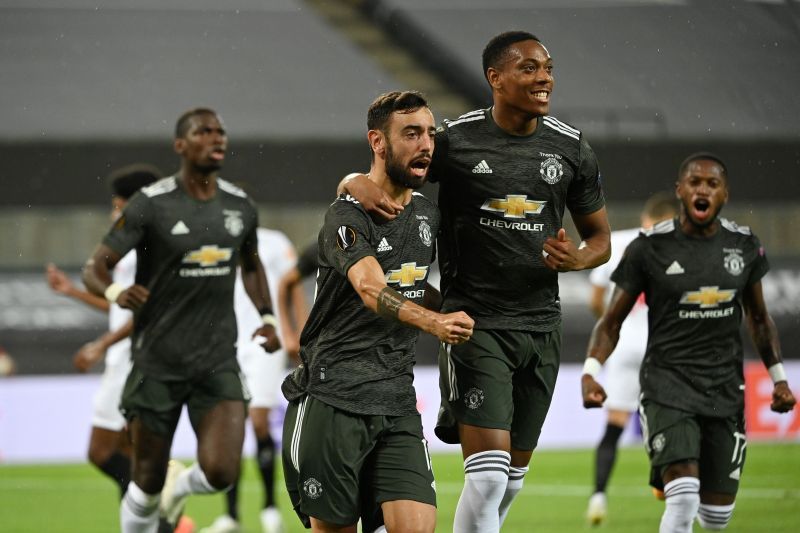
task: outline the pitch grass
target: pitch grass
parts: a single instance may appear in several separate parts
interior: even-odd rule
[[[0,466],[0,531],[5,533],[48,532],[81,533],[118,531],[118,503],[116,490],[112,483],[88,465],[36,465],[32,466]],[[588,450],[556,451],[536,452],[524,489],[516,500],[503,532],[587,532],[592,530],[584,521],[585,508],[591,488],[592,452]],[[752,444],[748,445],[747,464],[733,519],[727,532],[800,532],[800,444]],[[609,520],[595,531],[629,533],[657,531],[663,503],[654,499],[647,484],[647,462],[643,451],[637,447],[621,449],[609,492]],[[433,455],[439,499],[438,532],[449,532],[462,481],[462,462],[459,454]],[[254,463],[248,461],[244,467],[240,507],[245,532],[259,533],[258,511],[261,495]],[[186,512],[197,522],[199,528],[208,524],[223,511],[223,496],[213,495],[190,497]],[[279,503],[290,532],[304,531],[291,510],[279,479]]]

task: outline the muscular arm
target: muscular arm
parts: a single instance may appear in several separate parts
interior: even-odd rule
[[[605,206],[593,213],[585,215],[572,215],[573,220],[582,240],[585,244],[579,249],[568,236],[562,227],[555,238],[550,237],[545,242],[543,248],[547,255],[545,261],[546,266],[554,270],[562,272],[594,268],[608,261],[611,252],[610,239],[610,230]]]
[[[613,351],[619,339],[619,333],[623,322],[636,302],[638,295],[633,296],[617,285],[610,302],[603,315],[593,329],[587,349],[587,358],[596,359],[600,364],[604,363]],[[583,373],[581,380],[584,408],[601,407],[606,397],[605,391],[591,374]]]
[[[47,265],[46,273],[48,284],[52,290],[56,292],[80,301],[90,306],[102,311],[108,311],[110,306],[109,302],[104,298],[95,295],[87,291],[77,288],[65,273],[54,264],[51,263]]]
[[[762,285],[760,281],[745,288],[743,295],[743,302],[747,326],[756,350],[767,369],[782,362],[781,352],[777,330],[773,321],[767,310],[763,296]],[[773,393],[772,410],[779,412],[787,412],[792,410],[796,402],[786,380],[775,382]]]
[[[394,320],[432,334],[444,342],[458,344],[468,340],[472,334],[473,320],[463,312],[452,313],[444,315],[427,309],[414,303],[386,285],[383,271],[374,256],[367,256],[352,265],[347,273],[348,279],[368,309],[390,320]]]
[[[299,352],[299,334],[304,326],[308,313],[301,283],[302,279],[299,270],[295,267],[287,272],[279,281],[277,298],[278,306],[278,313],[281,319],[281,329],[283,344],[289,355],[296,358]]]
[[[258,255],[256,239],[246,240],[241,249],[241,275],[244,288],[253,304],[262,316],[273,315],[273,312],[265,269]],[[280,341],[276,333],[276,324],[265,323],[253,333],[253,337],[262,336],[266,339],[261,345],[266,352],[274,352],[280,348]]]

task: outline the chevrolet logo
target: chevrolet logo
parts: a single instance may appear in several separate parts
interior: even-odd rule
[[[496,212],[502,212],[505,218],[524,218],[529,214],[540,214],[545,207],[546,201],[527,200],[527,195],[506,195],[506,199],[492,198],[485,201],[480,209]]]
[[[385,276],[387,284],[397,284],[401,287],[409,287],[414,285],[416,281],[425,279],[429,266],[417,267],[415,262],[411,262],[409,263],[403,263],[400,269],[388,271]]]
[[[185,263],[198,263],[201,267],[216,266],[219,262],[230,260],[232,253],[231,248],[220,248],[216,245],[206,245],[197,250],[190,251],[184,256],[183,261]]]
[[[680,301],[681,304],[696,304],[703,308],[717,307],[721,303],[727,303],[733,300],[736,290],[719,290],[719,286],[701,286],[699,291],[688,291],[684,293]]]

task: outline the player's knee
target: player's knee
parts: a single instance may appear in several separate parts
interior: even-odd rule
[[[223,490],[233,485],[237,479],[239,471],[239,465],[231,466],[216,462],[210,465],[203,466],[202,470],[209,484],[217,490]]]
[[[722,530],[726,528],[732,517],[735,504],[725,505],[711,505],[701,503],[699,507],[697,518],[699,523],[704,529],[711,530]]]
[[[107,463],[114,451],[106,447],[90,441],[90,445],[87,452],[87,457],[90,463],[100,468]]]

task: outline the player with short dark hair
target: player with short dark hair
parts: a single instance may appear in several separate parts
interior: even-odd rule
[[[434,480],[413,384],[414,348],[420,329],[450,344],[466,342],[472,332],[472,319],[463,312],[444,314],[432,311],[437,293],[426,281],[435,250],[435,238],[440,216],[433,203],[416,191],[425,181],[433,150],[434,117],[421,94],[409,92],[392,92],[379,96],[370,107],[368,139],[373,156],[368,178],[406,209],[396,220],[377,225],[358,202],[348,195],[341,195],[328,209],[319,237],[319,265],[316,300],[301,336],[301,365],[284,381],[283,393],[290,402],[284,423],[283,446],[284,473],[289,494],[302,522],[316,531],[355,531],[360,518],[364,531],[434,531],[436,498]]]
[[[584,407],[600,407],[607,395],[594,378],[617,344],[621,325],[642,292],[648,304],[649,335],[647,349],[640,372],[641,396],[640,413],[645,443],[651,464],[651,484],[664,492],[666,503],[659,530],[663,533],[691,532],[695,517],[705,529],[724,530],[732,516],[745,456],[743,349],[739,330],[743,314],[757,351],[774,382],[772,411],[789,412],[796,402],[785,378],[777,332],[764,302],[761,280],[769,268],[764,249],[749,227],[741,226],[718,216],[728,199],[728,172],[720,158],[710,153],[691,154],[681,165],[675,192],[682,204],[679,218],[662,222],[633,240],[611,278],[617,284],[607,309],[593,330],[581,381]]]
[[[200,107],[183,115],[177,127],[174,148],[182,160],[178,173],[152,184],[134,196],[84,268],[84,282],[91,291],[134,312],[133,365],[124,389],[121,406],[130,426],[133,450],[132,480],[120,508],[122,532],[154,531],[158,520],[160,498],[163,516],[174,526],[190,493],[213,493],[228,488],[238,475],[248,397],[235,356],[237,330],[233,307],[233,290],[237,264],[241,264],[243,283],[265,323],[255,332],[265,337],[264,350],[273,351],[279,347],[264,269],[257,256],[257,211],[243,190],[217,177],[227,149],[227,134],[217,113]],[[166,476],[172,440],[184,403],[198,439],[198,463],[184,471],[176,461]],[[134,285],[127,286],[111,283],[110,271],[125,253],[136,248],[138,261]]]
[[[484,49],[485,76],[492,89],[493,107],[468,112],[455,120],[446,120],[436,135],[436,149],[431,167],[431,181],[438,181],[442,228],[438,237],[443,311],[462,309],[476,320],[476,332],[470,342],[440,350],[442,406],[436,433],[444,442],[461,444],[465,471],[465,483],[455,515],[454,532],[498,532],[516,494],[520,491],[551,400],[560,361],[561,314],[558,290],[558,272],[593,268],[606,261],[610,252],[608,222],[596,156],[580,131],[548,114],[553,85],[553,62],[547,49],[534,35],[524,32],[507,32],[494,37]],[[354,177],[341,184],[370,211],[392,218],[403,209],[361,177]],[[568,208],[584,244],[580,246],[569,238],[563,226],[564,210]]]
[[[618,443],[631,414],[637,410],[639,403],[639,392],[638,375],[647,342],[647,306],[641,294],[622,327],[619,342],[605,370],[604,382],[608,397],[605,406],[607,410],[607,424],[603,435],[596,449],[595,458],[594,491],[589,501],[586,516],[590,524],[597,525],[603,522],[607,515],[606,489],[616,458]],[[643,230],[651,229],[654,224],[675,217],[678,212],[678,203],[673,192],[658,192],[647,199],[640,215],[640,227],[611,232],[612,255],[608,262],[592,270],[589,277],[591,292],[589,306],[596,318],[602,316],[607,301],[613,291],[612,273],[619,263],[628,245]]]

